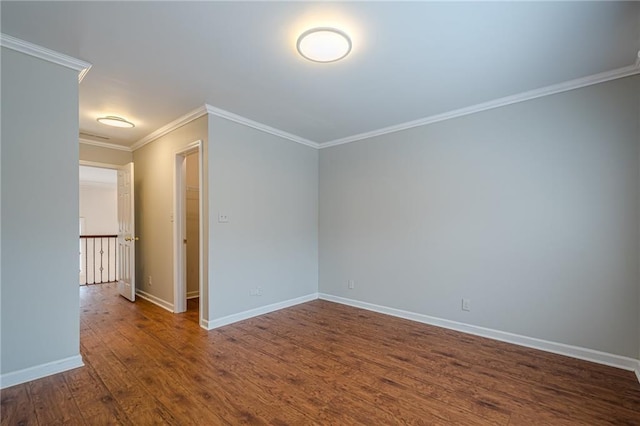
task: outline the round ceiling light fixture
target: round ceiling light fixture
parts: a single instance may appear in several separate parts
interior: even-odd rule
[[[132,128],[136,126],[134,124],[121,117],[115,116],[106,116],[97,118],[97,121],[102,124],[108,125],[113,127],[128,128]]]
[[[297,44],[297,50],[303,57],[311,61],[323,63],[334,62],[344,58],[349,54],[352,48],[351,40],[347,34],[335,28],[322,27],[307,30],[298,37]]]

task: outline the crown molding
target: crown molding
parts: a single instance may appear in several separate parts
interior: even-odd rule
[[[321,146],[317,143],[312,141],[298,136],[249,119],[222,109],[206,104],[204,105],[208,113],[255,129],[307,146],[317,149]]]
[[[95,141],[87,139],[79,138],[79,143],[87,145],[95,146],[105,148],[124,151],[128,152],[132,152],[132,148],[125,146],[111,143]]]
[[[141,139],[132,145],[131,150],[134,151],[182,126],[203,116],[209,114],[219,117],[280,137],[311,147],[317,149],[320,145],[314,142],[269,126],[207,104],[202,106],[197,108],[155,131]]]
[[[640,74],[640,51],[638,58],[633,65],[556,84],[509,96],[431,116],[379,129],[342,138],[319,144],[319,149],[331,147],[413,128],[481,112],[550,95],[561,93],[633,75]]]
[[[556,84],[466,107],[404,123],[346,137],[322,143],[315,142],[213,106],[205,104],[184,115],[144,137],[132,145],[130,150],[134,151],[184,125],[207,114],[219,117],[307,146],[317,149],[322,149],[383,135],[468,115],[534,99],[581,88],[634,75],[640,74],[640,51],[633,65]],[[128,148],[119,146],[115,149],[126,149]],[[108,147],[113,147],[112,144],[104,144]],[[100,142],[91,143],[99,146]]]
[[[80,84],[92,66],[92,64],[81,60],[43,47],[2,33],[0,33],[0,46],[20,52],[37,58],[69,68],[78,72],[78,79]]]
[[[204,105],[193,110],[160,128],[144,137],[136,142],[131,146],[131,150],[134,151],[159,138],[171,132],[176,129],[189,123],[207,114],[207,110]]]

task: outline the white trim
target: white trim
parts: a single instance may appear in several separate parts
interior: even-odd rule
[[[467,324],[402,310],[369,303],[323,293],[319,293],[319,299],[325,300],[397,317],[487,338],[562,355],[635,372],[637,376],[640,368],[640,361],[636,359],[589,349],[515,334]]]
[[[198,290],[196,291],[188,291],[186,295],[186,298],[189,299],[198,298],[200,293]]]
[[[114,164],[98,162],[82,160],[79,160],[79,165],[84,166],[101,168],[117,170],[123,166]]]
[[[186,311],[186,247],[183,241],[186,234],[186,213],[184,215],[185,205],[184,183],[186,179],[186,151],[190,150],[188,148],[175,152],[174,157],[173,184],[173,267],[174,313],[181,313]]]
[[[144,137],[136,142],[131,146],[131,150],[134,151],[159,138],[207,114],[207,107],[204,105],[193,110],[162,127]]]
[[[0,33],[0,46],[17,51],[30,56],[34,57],[69,68],[78,72],[79,84],[93,65],[89,63],[78,59],[49,49],[2,33]]]
[[[124,151],[128,152],[132,152],[132,148],[125,146],[111,143],[88,140],[90,139],[79,138],[79,143],[82,144],[94,146],[111,149]]]
[[[319,149],[331,147],[400,131],[468,115],[534,99],[577,89],[638,74],[640,74],[640,60],[636,64],[621,68],[536,89],[474,105],[435,115],[387,127],[342,138],[319,144]]]
[[[173,313],[173,304],[139,289],[136,289],[136,296],[141,298],[162,308],[168,311]]]
[[[78,82],[81,83],[91,68],[92,66],[91,64],[86,68],[85,68],[79,72],[78,77]]]
[[[199,245],[198,249],[199,257],[199,267],[198,271],[199,287],[199,316],[200,322],[204,321],[205,316],[209,317],[209,307],[205,313],[205,298],[210,298],[210,280],[205,281],[205,267],[207,272],[207,277],[209,277],[209,268],[208,263],[205,263],[204,253],[205,244],[209,245],[209,233],[205,234],[205,205],[208,205],[209,199],[209,194],[204,192],[205,172],[204,166],[209,163],[204,159],[204,142],[199,140],[198,150],[199,160],[198,169],[198,176],[199,224]],[[208,299],[206,306],[209,306]]]
[[[321,149],[357,141],[451,119],[530,100],[589,86],[634,75],[640,74],[640,59],[632,65],[617,69],[572,80],[493,100],[463,108],[403,123],[326,142],[320,143],[289,133],[208,104],[199,107],[169,123],[139,140],[131,146],[130,150],[134,151],[184,125],[207,114],[219,117],[298,143],[317,149]]]
[[[304,296],[256,308],[230,315],[220,318],[207,321],[203,319],[201,321],[201,325],[204,329],[210,330],[241,321],[261,315],[300,304],[315,300],[318,298],[318,293],[313,293]]]
[[[216,116],[262,131],[297,143],[317,149],[321,146],[317,143],[312,141],[290,133],[283,131],[230,112],[207,104],[205,104],[206,111],[210,114]]]
[[[205,202],[202,189],[204,185],[203,178],[204,153],[202,140],[198,140],[188,144],[175,152],[173,178],[173,212],[174,216],[173,231],[173,265],[174,275],[173,279],[174,301],[174,313],[186,312],[188,295],[186,289],[186,247],[183,241],[186,236],[186,213],[185,209],[186,191],[186,156],[192,153],[198,153],[199,171],[198,177],[199,221],[199,245],[198,249],[199,265],[199,287],[197,294],[207,295],[204,286],[209,284],[204,282],[204,259],[203,255],[204,245],[204,208]],[[199,306],[199,316],[202,323],[205,313],[203,308],[204,300],[200,297]]]
[[[27,368],[12,372],[7,373],[0,375],[0,389],[1,389],[38,379],[48,376],[84,366],[84,365],[81,355],[73,356],[50,362]]]
[[[635,370],[635,374],[639,382],[640,382],[640,360],[638,360],[637,363],[638,364]]]

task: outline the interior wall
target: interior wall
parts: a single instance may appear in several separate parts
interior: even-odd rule
[[[1,310],[1,374],[6,374],[75,357],[79,360],[78,226],[78,72],[2,47],[1,52],[2,69],[1,78],[1,199]]]
[[[639,354],[639,156],[640,132],[638,128],[640,77],[635,76],[348,144],[320,150],[320,292],[488,328],[637,358]],[[461,298],[471,299],[471,311],[461,311]],[[348,280],[354,280],[355,289],[348,289]]]
[[[208,122],[205,115],[138,149],[133,152],[136,219],[136,234],[140,238],[136,247],[136,288],[172,306],[174,302],[173,271],[173,187],[175,160],[176,153],[195,141],[202,140],[204,156],[207,152]],[[203,315],[207,318],[208,307],[205,302]],[[203,175],[207,177],[207,166],[203,170]],[[205,266],[204,276],[207,283],[207,271]],[[204,231],[208,229],[205,221]],[[207,254],[205,247],[204,259]],[[207,189],[203,188],[204,195]]]
[[[187,245],[186,249],[187,253],[186,259],[187,293],[188,298],[199,296],[199,221],[200,217],[199,212],[199,153],[193,153],[185,157],[186,164],[186,231]]]
[[[207,158],[210,167],[209,220],[211,225],[209,267],[212,272],[210,287],[211,318],[215,319],[276,303],[316,293],[318,272],[317,216],[318,212],[318,150],[215,116],[209,115],[210,152]],[[219,221],[220,214],[228,217],[228,223]]]
[[[133,156],[132,152],[113,149],[80,143],[79,146],[79,159],[83,161],[103,163],[104,164],[121,165],[125,165],[133,161]]]
[[[84,218],[85,226],[84,231],[85,235],[114,235],[118,233],[117,210],[117,189],[116,185],[80,183],[79,192],[79,216]]]

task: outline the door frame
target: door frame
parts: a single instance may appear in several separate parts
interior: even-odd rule
[[[121,165],[107,163],[91,161],[83,160],[79,160],[79,166],[83,166],[92,167],[98,168],[109,169],[117,171],[123,166]],[[117,259],[116,261],[116,278],[118,273],[117,266],[118,268]],[[117,252],[116,254],[116,259],[117,257]],[[117,244],[116,242],[116,246],[117,248]]]
[[[198,225],[199,241],[198,253],[199,259],[198,271],[199,283],[199,324],[203,323],[204,314],[203,307],[204,286],[203,279],[204,262],[203,255],[204,234],[203,223],[204,218],[203,187],[203,140],[198,140],[187,145],[175,152],[174,157],[173,190],[173,228],[174,254],[173,258],[174,280],[174,313],[186,312],[186,245],[182,242],[186,237],[186,156],[194,153],[198,153],[198,177],[199,221]]]
[[[117,170],[123,166],[124,165],[119,165],[107,163],[98,162],[82,160],[79,160],[79,166],[83,166],[100,168]]]

